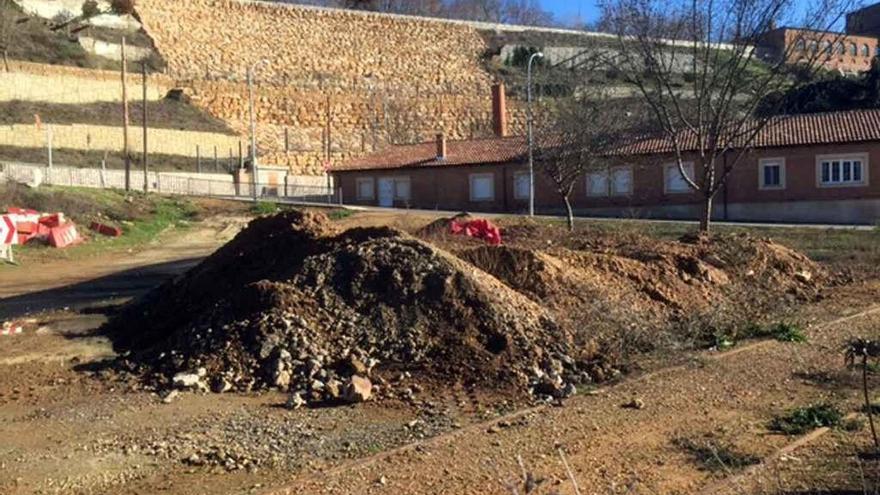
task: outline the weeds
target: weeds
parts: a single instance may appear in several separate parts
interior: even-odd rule
[[[835,406],[824,403],[795,409],[789,412],[784,416],[777,416],[770,423],[768,429],[788,435],[800,435],[821,427],[833,427],[840,426],[843,421],[843,415]]]
[[[258,201],[251,206],[250,210],[252,214],[260,216],[267,215],[271,215],[276,213],[280,210],[276,203],[262,201]]]
[[[710,439],[697,441],[686,438],[678,438],[673,440],[673,444],[687,453],[704,469],[712,472],[738,470],[762,462],[759,456],[739,452],[731,445]]]
[[[336,221],[342,220],[353,216],[356,212],[352,210],[340,208],[341,209],[334,209],[330,211],[327,215],[331,220]]]
[[[880,442],[877,434],[873,417],[875,411],[870,399],[868,384],[868,369],[869,359],[874,358],[875,360],[880,357],[880,342],[870,340],[862,338],[854,338],[847,343],[844,349],[846,364],[851,367],[858,361],[861,367],[862,375],[863,395],[865,403],[865,411],[867,414],[873,441],[877,451],[880,451]]]

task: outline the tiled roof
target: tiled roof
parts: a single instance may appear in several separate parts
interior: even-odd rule
[[[355,159],[332,168],[333,171],[411,168],[502,163],[524,160],[527,154],[527,146],[525,137],[508,137],[454,141],[447,141],[447,159],[439,161],[436,156],[436,142],[393,146],[381,151]],[[880,109],[817,113],[775,117],[758,133],[752,148],[763,148],[823,144],[834,144],[880,140]],[[636,141],[616,149],[612,154],[623,155],[636,155],[669,153],[674,151],[670,141],[664,138],[650,138]],[[697,150],[695,139],[690,143],[685,143],[684,152]]]
[[[880,140],[880,109],[860,110],[781,116],[773,118],[758,133],[752,145],[753,148],[765,148],[825,144],[836,144]],[[674,150],[670,140],[663,138],[649,138],[619,148],[615,154],[631,155],[669,153]],[[693,151],[697,150],[695,138],[689,142],[684,142],[683,151]]]
[[[345,163],[332,167],[332,171],[383,169],[414,168],[446,166],[503,163],[524,159],[527,153],[526,139],[522,137],[507,137],[452,141],[447,141],[446,160],[437,160],[437,141],[408,145],[398,145],[358,158],[353,159]]]

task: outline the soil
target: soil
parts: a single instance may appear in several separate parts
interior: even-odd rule
[[[650,347],[651,352],[631,356],[625,375],[581,387],[574,397],[548,405],[526,406],[510,390],[470,385],[460,378],[475,375],[461,364],[467,356],[478,370],[518,369],[518,353],[500,367],[483,367],[486,347],[477,341],[452,341],[452,365],[431,373],[398,369],[386,374],[378,363],[370,379],[386,379],[393,396],[348,407],[284,409],[289,394],[276,391],[211,393],[183,391],[170,400],[100,362],[116,354],[107,335],[93,330],[105,320],[101,314],[40,314],[36,326],[4,342],[0,357],[1,493],[483,493],[524,493],[523,469],[539,482],[535,493],[574,493],[559,450],[585,493],[797,493],[809,488],[844,493],[861,489],[856,476],[877,472],[874,466],[853,462],[852,449],[868,443],[867,429],[835,431],[780,458],[777,452],[797,439],[768,432],[770,419],[795,407],[829,401],[848,414],[859,410],[859,374],[842,366],[841,344],[852,335],[875,336],[880,317],[876,280],[841,283],[821,265],[764,238],[744,237],[678,242],[591,232],[568,237],[533,225],[519,234],[507,224],[506,246],[492,251],[466,238],[427,242],[378,226],[387,222],[414,232],[434,218],[365,215],[328,225],[314,216],[278,228],[270,218],[263,233],[276,236],[277,251],[264,259],[284,277],[235,270],[205,272],[190,320],[201,314],[249,322],[236,335],[252,335],[253,318],[236,316],[232,309],[290,309],[330,341],[349,331],[331,326],[316,328],[323,317],[357,319],[355,335],[375,335],[381,321],[389,332],[380,349],[396,341],[402,315],[425,324],[418,338],[444,331],[461,308],[438,310],[425,305],[413,288],[439,271],[461,281],[448,294],[484,301],[492,315],[540,314],[575,341],[615,328],[630,340],[631,328],[619,326],[624,315],[682,326],[698,311],[724,305],[751,314],[749,287],[759,288],[763,319],[779,321],[773,304],[789,306],[783,314],[804,328],[808,342],[744,341],[728,352]],[[736,453],[766,461],[758,471],[710,470],[681,447],[688,441],[731,446]],[[613,314],[606,303],[589,307],[582,332],[560,316],[599,298],[620,306]],[[197,271],[158,291],[182,298]],[[668,301],[651,297],[650,285],[692,292]],[[159,332],[168,318],[129,322],[140,330]],[[188,354],[193,363],[221,355],[201,351]],[[241,260],[253,251],[228,249],[227,260]],[[436,362],[436,346],[425,348],[424,361]],[[656,340],[665,328],[645,324]],[[734,487],[724,484],[741,474],[749,474]],[[589,354],[607,352],[581,343]],[[314,248],[316,253],[301,258],[297,253]],[[324,310],[313,311],[318,297]]]

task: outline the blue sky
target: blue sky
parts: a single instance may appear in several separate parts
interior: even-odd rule
[[[554,13],[557,20],[563,24],[571,24],[576,20],[579,12],[583,21],[592,22],[598,19],[599,15],[599,10],[595,0],[539,0],[544,8]],[[807,0],[794,0],[795,12],[801,12],[806,6]],[[874,0],[868,1],[867,0],[863,3],[874,3]]]
[[[599,15],[598,9],[594,0],[541,0],[541,3],[545,9],[552,11],[555,15],[557,19],[563,23],[568,24],[575,20],[580,10],[583,20],[591,22],[596,20]]]

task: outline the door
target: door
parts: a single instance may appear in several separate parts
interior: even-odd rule
[[[395,194],[395,183],[393,178],[380,178],[378,181],[378,198],[380,207],[393,207]]]

